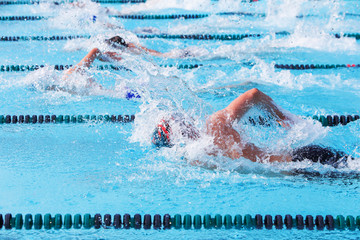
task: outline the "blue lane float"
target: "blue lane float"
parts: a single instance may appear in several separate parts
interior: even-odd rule
[[[112,215],[108,214],[102,215],[98,213],[93,216],[86,214],[82,215],[78,214],[73,215],[69,214],[62,215],[57,213],[53,217],[49,212],[43,216],[40,214],[33,215],[29,214],[24,215],[19,213],[14,216],[9,213],[3,217],[0,213],[0,229],[10,230],[11,229],[19,230],[24,229],[29,230],[33,229],[37,230],[46,229],[44,230],[77,229],[113,229],[117,230],[126,229],[144,229],[148,230],[153,229],[157,230],[164,229],[183,229],[188,230],[207,229],[217,229],[228,230],[232,229],[243,230],[275,229],[316,230],[320,231],[327,230],[345,230],[354,231],[360,228],[360,216],[355,217],[351,215],[346,216],[340,215],[335,216],[329,215],[324,216],[320,215],[313,216],[309,215],[304,216],[300,215],[293,216],[288,214],[283,217],[282,215],[264,215],[257,214],[254,216],[247,214],[243,216],[239,214],[233,215],[227,214],[223,216],[219,214],[213,216],[206,214],[202,216],[197,214],[193,216],[189,214],[182,215],[176,214],[172,216],[168,214],[162,215],[156,214],[152,217],[149,213],[142,216],[139,214],[132,215],[128,214],[121,215],[117,214]]]

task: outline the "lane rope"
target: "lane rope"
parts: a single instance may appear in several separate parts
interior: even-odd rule
[[[0,41],[12,41],[10,42],[17,41],[52,41],[69,40],[83,38],[89,38],[92,36],[86,35],[73,35],[61,36],[57,36],[53,35],[55,36],[2,36],[0,37]]]
[[[132,215],[128,214],[121,215],[117,214],[112,215],[106,214],[102,217],[99,213],[92,216],[88,214],[81,215],[76,213],[72,218],[71,214],[60,215],[56,213],[54,217],[48,213],[43,216],[40,214],[26,214],[25,217],[20,213],[13,216],[9,212],[3,217],[0,213],[0,229],[3,228],[7,230],[13,229],[18,230],[24,229],[28,230],[33,229],[38,230],[42,229],[49,230],[53,229],[57,230],[64,229],[92,229],[90,228],[99,229],[147,229],[183,229],[187,230],[196,229],[236,229],[240,230],[265,229],[269,230],[273,229],[318,230],[345,230],[354,231],[360,228],[360,215],[355,218],[351,215],[346,216],[338,215],[335,217],[331,215],[322,216],[316,214],[315,218],[311,215],[297,215],[294,217],[288,214],[283,217],[282,215],[275,215],[275,217],[268,215],[263,216],[259,214],[253,216],[249,214],[242,215],[238,214],[233,216],[228,214],[223,216],[219,214],[213,216],[206,214],[202,216],[197,214],[193,216],[189,214],[184,215],[176,214],[172,216],[168,214],[161,215],[156,213],[153,217],[149,214],[142,216],[139,214]]]
[[[15,72],[34,71],[49,65],[40,65],[34,64],[36,65],[0,65],[0,72]],[[160,67],[175,67],[179,69],[192,69],[201,67],[204,64],[167,64],[163,65],[160,65]],[[96,68],[96,70],[122,70],[131,71],[131,70],[127,68],[122,66],[112,65],[94,65],[90,68]],[[68,69],[72,67],[74,65],[68,64],[70,65],[54,65],[53,68],[55,70],[60,70],[60,71]]]
[[[148,34],[144,35],[137,35],[138,38],[149,39],[157,38],[168,39],[183,39],[206,40],[241,40],[245,38],[254,37],[259,37],[263,35],[259,34],[220,34],[222,35],[214,34],[199,34],[181,35],[177,35],[161,34],[151,35]],[[17,41],[51,41],[68,40],[82,38],[90,38],[90,35],[70,35],[68,36],[1,36],[0,41],[12,41],[10,42]],[[275,33],[278,35],[285,35],[282,31],[281,33]]]
[[[31,21],[38,20],[47,19],[47,17],[41,16],[0,16],[0,21]]]
[[[359,119],[359,115],[314,115],[311,117],[315,120],[319,121],[322,125],[324,127],[335,127],[341,125],[343,126],[348,124]],[[255,125],[265,126],[269,127],[274,124],[275,120],[270,117],[263,117],[259,116],[257,117],[250,117],[248,118],[248,122],[252,125],[257,126]]]
[[[44,3],[48,3],[45,1],[35,1],[29,0],[31,1],[21,0],[11,0],[5,1],[7,0],[3,1],[0,1],[0,5],[30,5]],[[147,1],[145,0],[92,0],[92,1],[97,3],[114,4],[127,4],[144,3]],[[67,3],[78,2],[75,0],[68,0],[66,1],[56,1],[53,3],[60,4]]]
[[[275,64],[274,67],[278,69],[282,69],[299,70],[318,69],[325,69],[352,68],[356,68],[360,67],[360,64]]]
[[[212,15],[225,16],[234,16],[232,15],[240,16],[259,17],[263,18],[266,17],[266,13],[261,13],[239,12],[221,12],[219,13],[213,13],[215,14],[207,13],[177,14],[129,14],[113,15],[109,15],[109,17],[125,19],[145,20],[149,20],[182,19],[197,19],[204,18],[208,17]],[[32,21],[37,20],[48,19],[48,17],[40,16],[0,16],[0,21]],[[360,14],[352,13],[339,13],[339,15],[356,17],[360,17]],[[297,18],[317,17],[320,15],[315,15],[309,14],[311,15],[299,15],[295,17]]]
[[[317,116],[319,115],[314,115],[312,119],[317,120],[321,122],[324,127],[328,127],[327,126],[331,127],[341,125],[345,125],[351,122],[355,121],[359,119],[359,115],[336,115],[329,115],[325,116],[323,115]]]
[[[126,123],[135,121],[135,115],[75,115],[77,114],[69,115],[56,115],[45,114],[41,115],[0,115],[0,124],[18,124],[43,123],[77,123],[100,122]],[[333,127],[341,125],[344,126],[351,122],[359,120],[359,115],[319,115],[314,115],[312,118],[317,121],[321,122],[322,126],[327,127]],[[253,125],[271,126],[274,120],[270,118],[264,118],[260,116],[258,117],[249,117],[248,122]]]
[[[271,33],[264,34],[256,33],[252,33],[248,34],[175,34],[177,35],[169,34],[138,34],[137,36],[138,38],[147,39],[159,38],[162,39],[177,39],[200,40],[241,40],[247,38],[257,38],[265,36],[271,35]],[[53,35],[55,36],[0,36],[0,41],[8,41],[12,42],[21,41],[53,41],[68,40],[82,38],[90,38],[90,35],[77,35],[59,36]],[[345,37],[354,38],[357,40],[360,40],[360,33],[348,33],[340,34],[336,33],[333,35],[337,38]],[[283,36],[290,35],[290,32],[283,31],[274,33],[277,36]]]
[[[159,15],[153,14],[131,14],[113,15],[109,15],[109,17],[119,18],[123,19],[144,20],[157,20],[180,19],[180,18],[187,19],[198,19],[205,18],[209,17],[213,15],[224,16],[237,16],[258,17],[262,18],[266,17],[266,13],[261,13],[241,12],[222,12],[218,13],[214,13],[214,14],[209,13],[205,13],[199,14],[201,13],[183,14],[163,14]],[[320,15],[314,15],[311,14],[307,15],[297,15],[296,18],[318,17]],[[339,13],[339,15],[347,16],[356,17],[360,16],[360,14],[344,13]]]
[[[34,124],[39,123],[37,124],[48,123],[88,123],[92,122],[97,123],[101,122],[108,123],[129,123],[134,121],[136,115],[18,115],[20,116],[14,115],[0,115],[0,125],[7,124]]]
[[[360,64],[274,64],[274,68],[278,69],[297,70],[302,70],[323,69],[330,69],[353,68],[359,68]],[[34,64],[36,65],[0,65],[0,72],[15,72],[34,71],[49,65],[40,65]],[[175,67],[179,69],[194,69],[202,67],[210,66],[212,65],[206,65],[198,63],[199,64],[163,64],[158,66],[163,67]],[[90,68],[96,68],[96,70],[121,70],[132,71],[127,68],[122,66],[114,65],[108,64],[110,65],[94,65]],[[70,68],[74,65],[68,64],[70,65],[65,65],[59,64],[61,65],[54,65],[52,69],[59,70],[65,70]],[[249,65],[253,67],[254,63],[245,63],[242,65]]]

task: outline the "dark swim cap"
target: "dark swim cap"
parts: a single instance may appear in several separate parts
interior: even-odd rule
[[[113,37],[109,39],[106,40],[106,42],[114,47],[117,47],[117,45],[124,46],[124,47],[128,47],[128,45],[125,40],[121,37],[120,36],[116,36],[114,37]]]
[[[160,121],[160,122],[154,130],[152,138],[152,143],[157,147],[170,147],[174,146],[171,144],[170,138],[171,130],[170,126],[167,121],[163,120]]]

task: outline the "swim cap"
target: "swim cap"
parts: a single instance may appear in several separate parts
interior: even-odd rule
[[[116,37],[113,37],[109,39],[106,40],[106,42],[114,47],[116,47],[120,45],[121,46],[128,47],[128,45],[125,40],[122,37],[118,36],[114,36]]]
[[[163,120],[160,121],[160,122],[154,130],[152,139],[152,143],[157,147],[171,147],[173,146],[170,141],[170,136],[171,130],[170,126],[167,121]]]

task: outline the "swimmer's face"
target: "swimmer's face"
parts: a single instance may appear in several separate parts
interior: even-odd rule
[[[106,40],[107,43],[111,46],[115,48],[119,48],[128,47],[128,44],[126,42],[123,38],[119,36],[116,36]]]

